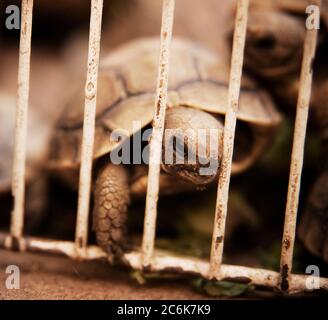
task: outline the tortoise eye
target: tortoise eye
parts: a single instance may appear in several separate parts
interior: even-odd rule
[[[266,35],[266,36],[261,37],[255,41],[254,46],[255,44],[256,48],[263,49],[271,49],[276,45],[276,41],[275,37],[274,37],[270,35]]]

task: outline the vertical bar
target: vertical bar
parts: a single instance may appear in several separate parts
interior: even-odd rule
[[[146,203],[143,239],[142,243],[143,261],[143,265],[146,266],[150,264],[154,249],[155,233],[156,228],[157,210],[159,187],[159,181],[162,144],[164,129],[164,123],[166,110],[170,53],[170,47],[172,35],[174,16],[175,0],[163,0],[163,8],[161,32],[160,54],[159,61],[159,70],[157,82],[157,88],[155,104],[155,113],[153,123],[153,129],[150,144],[149,167]]]
[[[84,114],[83,135],[81,155],[81,164],[79,185],[78,206],[75,240],[76,248],[78,256],[82,256],[87,247],[88,229],[89,207],[90,201],[91,181],[93,153],[96,109],[97,85],[100,47],[103,1],[104,0],[91,0],[91,7],[90,30],[89,41],[88,62],[86,86],[85,89],[85,107]]]
[[[292,268],[292,263],[295,239],[296,225],[302,169],[303,165],[304,149],[310,101],[313,72],[312,66],[315,56],[317,41],[318,30],[314,29],[312,30],[307,30],[305,40],[301,74],[297,107],[293,142],[287,200],[285,215],[285,219],[282,243],[280,266],[280,271],[281,277],[280,282],[280,286],[283,291],[289,291],[290,276]],[[320,5],[320,1],[316,2]]]
[[[218,185],[215,217],[211,251],[209,274],[210,278],[219,277],[222,260],[226,219],[227,213],[227,208],[231,171],[233,150],[237,117],[241,82],[244,52],[248,14],[249,0],[238,0],[232,53],[231,63],[230,78],[228,96],[228,102],[225,120],[223,147],[223,152]]]
[[[11,219],[11,240],[18,241],[19,245],[23,233],[24,219],[25,185],[26,147],[26,143],[28,115],[29,85],[30,75],[31,38],[32,30],[33,0],[22,0],[21,15],[21,28],[20,37],[19,60],[18,78],[17,101],[16,121],[15,140],[14,152],[13,173],[12,192],[14,200],[14,206]]]

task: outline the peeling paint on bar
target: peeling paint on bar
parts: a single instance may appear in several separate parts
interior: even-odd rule
[[[220,267],[222,262],[225,228],[227,212],[227,206],[229,194],[229,188],[231,172],[233,150],[239,99],[244,52],[248,14],[249,0],[238,0],[233,43],[228,99],[227,110],[225,118],[224,136],[223,143],[223,152],[219,178],[217,196],[216,208],[213,233],[211,252],[209,274],[210,277],[217,277],[220,273]]]
[[[307,30],[304,45],[304,50],[300,82],[296,116],[291,160],[289,181],[284,228],[282,242],[280,268],[281,279],[280,286],[283,291],[289,291],[290,287],[293,255],[296,230],[296,223],[300,191],[304,152],[304,148],[307,126],[312,83],[313,71],[312,66],[315,55],[317,43],[318,30],[314,28],[313,30]],[[315,2],[320,6],[320,0]]]
[[[149,166],[145,216],[144,223],[144,229],[142,245],[143,257],[143,263],[145,267],[149,265],[153,254],[156,230],[157,208],[159,189],[159,181],[162,144],[164,128],[164,124],[166,109],[168,82],[169,70],[170,48],[173,26],[174,16],[175,0],[163,0],[163,11],[161,33],[161,39],[159,65],[155,109],[155,113],[153,121],[153,129],[150,143]]]
[[[22,0],[21,21],[21,32],[20,37],[19,60],[18,79],[17,100],[16,123],[13,170],[12,191],[14,202],[14,207],[12,212],[10,234],[11,237],[7,240],[10,242],[10,246],[15,246],[24,251],[24,245],[22,238],[24,223],[25,184],[26,156],[26,149],[27,129],[28,115],[30,71],[31,41],[33,9],[33,0]]]
[[[209,268],[209,263],[205,261],[193,258],[174,256],[170,255],[170,253],[156,250],[149,270],[154,272],[165,271],[174,271],[179,272],[180,269],[185,273],[202,276],[204,278],[212,279],[208,272]],[[228,279],[250,279],[249,284],[279,289],[280,274],[277,272],[258,268],[254,268],[234,265],[228,265],[222,264],[221,267],[220,275],[215,277],[216,280]],[[295,293],[307,291],[306,282],[307,277],[304,275],[291,275],[290,289],[290,293]],[[133,269],[143,270],[142,255],[140,252],[135,251],[125,254],[125,259]],[[328,278],[320,278],[320,289],[328,291]]]
[[[87,77],[85,91],[85,107],[84,114],[83,137],[82,144],[80,178],[79,186],[78,207],[75,240],[77,254],[83,256],[86,249],[88,238],[89,212],[91,185],[93,150],[94,143],[95,121],[96,109],[97,87],[101,32],[102,15],[103,7],[103,0],[91,0],[91,7],[90,29],[89,42],[89,49],[88,58]]]
[[[157,272],[162,271],[180,273],[185,273],[200,276],[204,278],[209,278],[208,270],[209,268],[209,262],[195,258],[174,256],[169,252],[160,250],[156,250],[151,264],[147,270]],[[74,242],[66,241],[60,241],[38,238],[31,238],[27,237],[25,240],[27,250],[33,252],[46,252],[54,254],[62,254],[74,259],[89,261],[93,260],[106,259],[106,253],[100,248],[96,246],[88,246],[84,252],[84,255],[77,255]],[[218,280],[227,279],[238,281],[247,279],[247,283],[255,285],[279,289],[280,274],[277,272],[264,269],[232,265],[228,265],[222,264],[221,269],[221,276],[217,278]],[[132,251],[124,254],[124,260],[128,266],[135,269],[144,270],[143,261],[143,254],[139,251]],[[307,291],[306,284],[307,275],[291,275],[290,285],[290,289],[289,293],[294,293]],[[328,291],[328,278],[320,278],[320,289]],[[6,247],[7,234],[0,233],[0,247]]]

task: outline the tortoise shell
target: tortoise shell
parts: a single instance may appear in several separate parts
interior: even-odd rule
[[[159,38],[143,38],[132,41],[121,46],[108,55],[101,63],[98,84],[94,154],[94,159],[101,157],[120,145],[123,141],[115,142],[108,138],[114,129],[126,130],[128,137],[134,134],[136,129],[132,125],[132,121],[140,121],[143,128],[151,123],[154,115],[156,83],[158,68]],[[168,107],[183,106],[204,110],[214,114],[224,115],[226,110],[228,89],[229,67],[225,61],[221,61],[217,55],[191,42],[180,39],[173,39],[171,47],[171,55],[168,97]],[[80,90],[72,99],[65,108],[56,126],[51,145],[51,154],[50,167],[55,168],[76,168],[80,164],[84,106],[84,91]],[[276,110],[270,97],[249,78],[243,77],[238,115],[238,119],[250,125],[261,129],[261,134],[266,134],[272,131],[280,122],[280,115]]]

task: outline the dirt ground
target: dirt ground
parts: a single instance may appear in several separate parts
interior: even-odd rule
[[[142,286],[129,276],[129,271],[111,267],[105,262],[81,262],[73,261],[65,257],[53,256],[45,254],[25,253],[23,254],[0,250],[0,299],[66,299],[176,299],[207,299],[207,297],[194,291],[192,287],[185,281],[163,281],[160,283],[157,281]],[[20,269],[20,290],[8,290],[5,285],[6,280],[8,276],[5,272],[7,265],[17,265]]]

